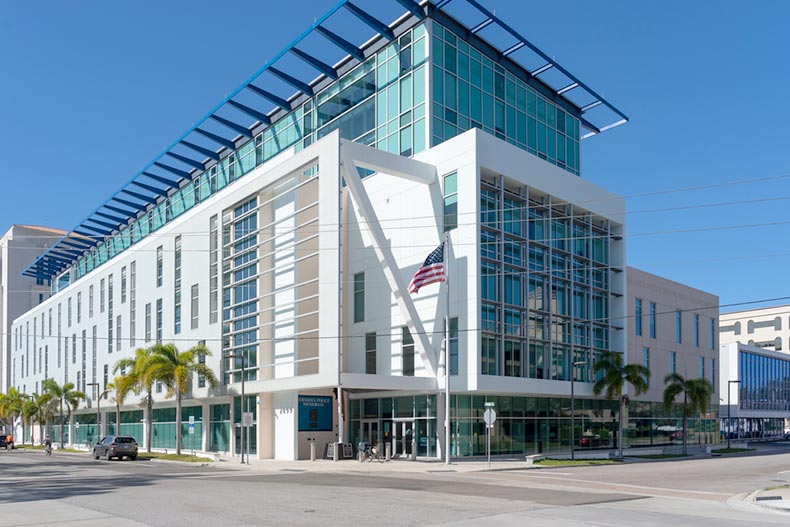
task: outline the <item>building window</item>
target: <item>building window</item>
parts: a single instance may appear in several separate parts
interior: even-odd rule
[[[699,314],[695,314],[694,317],[694,332],[695,346],[699,348],[700,342],[700,330],[699,326],[700,318]]]
[[[68,298],[67,301],[67,327],[71,327],[72,323],[72,298]]]
[[[649,306],[649,328],[650,338],[656,339],[656,303],[650,301]]]
[[[52,337],[52,320],[53,322],[52,315],[52,309],[51,307],[48,311],[48,336]]]
[[[678,309],[676,312],[676,343],[682,343],[682,310]]]
[[[72,364],[76,364],[77,360],[77,337],[76,333],[72,335]]]
[[[635,302],[635,336],[642,336],[642,299],[636,297]]]
[[[44,300],[44,295],[43,293],[39,293],[38,296],[38,304],[42,303]]]
[[[710,373],[711,383],[715,388],[716,376],[716,361],[713,357],[710,361],[711,366]]]
[[[77,324],[81,323],[81,292],[77,292],[76,303],[76,312]]]
[[[450,318],[449,346],[449,369],[451,375],[458,375],[459,369],[458,347],[459,343],[458,326],[458,317]]]
[[[215,215],[210,218],[209,235],[209,260],[210,264],[209,275],[209,323],[212,324],[218,322],[218,228],[218,217]]]
[[[673,373],[671,374],[677,373],[677,355],[675,351],[670,351],[670,358],[669,373]]]
[[[198,375],[198,387],[203,389],[206,385],[206,380],[204,375]],[[206,356],[202,354],[198,355],[198,360],[199,364],[206,365]],[[200,340],[199,345],[205,346],[205,340]]]
[[[648,347],[644,347],[642,351],[642,364],[645,368],[649,370],[650,368],[650,350]]]
[[[163,247],[159,246],[156,250],[156,287],[161,287],[163,282]]]
[[[156,300],[156,339],[157,343],[162,343],[162,333],[163,323],[162,319],[163,317],[163,313],[162,298]]]
[[[195,284],[191,286],[191,313],[190,311],[191,319],[191,329],[197,329],[199,325],[199,284]]]
[[[127,269],[124,265],[121,269],[121,302],[122,304],[126,302],[127,292]]]
[[[114,295],[113,288],[113,275],[109,273],[107,280],[107,310],[108,320],[107,324],[108,328],[108,353],[112,353],[113,349],[113,326],[114,322],[113,311],[113,299]]]
[[[106,363],[103,367],[103,389],[106,389],[107,386],[109,381],[109,368],[107,364]],[[105,400],[107,396],[105,393]]]
[[[132,261],[130,265],[130,319],[129,321],[130,325],[129,338],[130,346],[134,346],[136,337],[136,262]]]
[[[121,349],[122,331],[122,316],[118,314],[116,324],[116,333],[117,333],[115,337],[116,341],[116,351],[119,351]]]
[[[100,282],[100,313],[104,313],[105,309],[105,279],[101,279]]]
[[[365,339],[365,374],[376,374],[376,332],[367,333]]]
[[[174,262],[174,334],[180,334],[181,330],[181,246],[181,236],[177,236],[175,239]]]
[[[714,350],[716,349],[715,340],[715,331],[716,321],[713,317],[710,321],[709,333],[710,343],[710,348]]]
[[[408,327],[404,326],[402,329],[402,376],[414,376],[414,357],[415,351],[414,342]]]
[[[88,306],[89,312],[88,314],[89,318],[92,318],[94,313],[94,286],[90,284],[89,288],[88,297]]]
[[[458,204],[457,181],[457,173],[454,172],[443,177],[444,207],[444,231],[446,232],[457,228],[458,224]]]
[[[152,334],[152,322],[151,318],[152,312],[151,307],[151,303],[147,303],[145,306],[145,341],[150,343]]]
[[[700,356],[699,361],[699,377],[704,379],[705,375],[705,358]]]
[[[365,278],[364,273],[365,272],[354,274],[354,321],[355,323],[364,321],[365,309]]]

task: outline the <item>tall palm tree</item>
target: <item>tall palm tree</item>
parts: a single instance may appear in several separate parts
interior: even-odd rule
[[[9,387],[7,394],[0,394],[0,415],[7,423],[7,430],[11,431],[13,428],[14,421],[22,414],[22,407],[27,396],[15,387]]]
[[[664,411],[669,412],[673,403],[678,395],[683,394],[682,417],[683,441],[683,455],[687,455],[687,439],[688,435],[687,422],[689,417],[706,412],[714,391],[712,384],[705,378],[688,379],[677,373],[671,373],[664,377],[665,388],[663,396]]]
[[[115,376],[114,380],[106,385],[105,389],[115,392],[112,398],[116,408],[116,425],[115,434],[120,436],[120,408],[124,403],[127,396],[135,390],[135,386],[130,377],[123,375]]]
[[[167,344],[157,344],[152,346],[151,367],[152,376],[163,383],[168,389],[166,397],[176,396],[176,454],[180,455],[182,441],[181,418],[182,398],[189,388],[189,382],[193,373],[203,376],[211,388],[218,386],[218,381],[213,371],[205,364],[200,361],[200,357],[211,356],[210,352],[205,345],[200,344],[180,353],[173,343]]]
[[[85,399],[85,393],[74,389],[74,383],[68,382],[60,386],[53,378],[44,380],[42,385],[45,393],[50,395],[53,399],[59,402],[59,412],[61,424],[60,433],[60,449],[64,448],[64,423],[63,418],[64,414],[63,410],[64,402],[66,406],[68,421],[71,422],[72,413],[79,403],[79,401]]]
[[[26,398],[22,405],[21,421],[22,423],[22,436],[20,444],[24,444],[26,433],[26,423],[31,427],[31,443],[33,443],[33,437],[32,430],[33,424],[39,414],[39,407],[36,403],[37,394],[34,394],[32,397]]]
[[[623,353],[609,350],[599,355],[594,366],[594,372],[602,374],[593,387],[593,393],[597,396],[604,392],[607,400],[618,399],[619,404],[618,421],[618,457],[623,458],[623,417],[624,409],[629,399],[623,392],[626,382],[634,387],[634,394],[638,396],[647,391],[650,374],[650,370],[641,364],[625,364],[623,360]]]
[[[152,421],[153,399],[152,392],[155,379],[151,374],[150,361],[152,353],[151,348],[138,348],[133,358],[127,358],[119,360],[114,366],[113,373],[117,374],[122,371],[126,372],[115,378],[123,378],[122,384],[124,388],[128,385],[129,389],[137,393],[145,391],[146,415],[146,421],[147,425],[146,436],[146,443],[147,451],[151,452]]]

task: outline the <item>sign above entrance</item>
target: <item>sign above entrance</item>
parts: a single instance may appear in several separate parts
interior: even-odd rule
[[[312,396],[300,395],[298,398],[298,420],[300,432],[329,431],[333,431],[333,418],[332,420],[333,398],[330,396]]]

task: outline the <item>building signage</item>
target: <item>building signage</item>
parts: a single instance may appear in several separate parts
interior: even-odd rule
[[[298,398],[298,411],[299,431],[333,431],[332,409],[333,405],[333,398],[330,396],[304,396],[300,395]]]

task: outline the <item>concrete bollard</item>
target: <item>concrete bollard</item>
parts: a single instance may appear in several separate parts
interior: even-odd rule
[[[391,445],[390,443],[386,443],[385,448],[385,457],[386,461],[390,461],[391,459]]]
[[[412,445],[411,452],[411,457],[412,461],[416,461],[417,455],[417,445],[416,440],[413,439],[411,445]]]
[[[316,457],[316,450],[315,441],[314,439],[310,441],[310,460],[315,463]]]
[[[339,458],[339,453],[338,451],[341,446],[341,443],[335,443],[335,447],[333,451],[333,462],[338,462]]]

